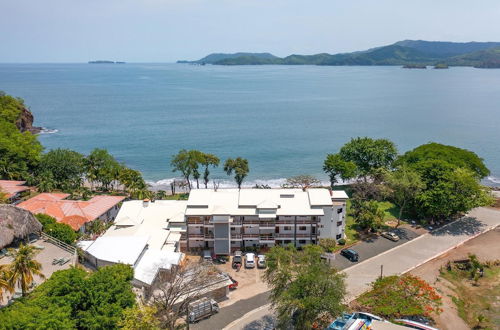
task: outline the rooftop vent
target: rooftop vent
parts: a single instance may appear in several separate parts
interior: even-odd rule
[[[294,198],[294,194],[280,194],[280,198]]]
[[[143,202],[143,207],[147,207],[149,204],[150,200],[148,199],[144,199]]]

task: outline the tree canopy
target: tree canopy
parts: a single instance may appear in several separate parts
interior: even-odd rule
[[[441,297],[437,294],[436,290],[423,280],[413,275],[406,274],[399,276],[395,275],[377,279],[372,285],[372,290],[360,296],[357,300],[364,308],[377,315],[390,319],[394,319],[412,316],[424,316],[428,317],[431,313],[441,313]]]
[[[321,184],[319,180],[313,176],[309,175],[296,175],[298,176],[291,177],[286,179],[286,184],[285,182],[284,187],[289,188],[300,188],[305,191],[306,189],[316,185],[317,185]]]
[[[356,166],[359,175],[365,177],[369,176],[374,170],[382,168],[390,168],[397,156],[397,149],[395,145],[392,141],[385,139],[374,139],[366,137],[358,137],[352,139],[341,148],[339,153],[343,160],[347,162],[353,162]]]
[[[490,174],[489,170],[485,165],[482,159],[478,155],[471,151],[457,147],[435,143],[429,143],[420,146],[412,150],[407,152],[398,159],[398,163],[405,163],[419,170],[421,165],[428,161],[435,161],[437,160],[446,162],[454,168],[464,168],[471,171],[479,178],[483,178]]]
[[[134,306],[135,298],[130,282],[133,277],[133,271],[130,266],[122,265],[115,265],[104,267],[93,273],[88,273],[82,269],[72,268],[55,272],[51,277],[25,298],[17,301],[10,306],[0,310],[1,328],[10,329],[117,329],[123,314],[124,309]]]
[[[328,154],[324,162],[323,167],[324,172],[327,173],[330,179],[332,189],[338,181],[338,177],[345,181],[356,177],[356,164],[353,162],[344,160],[340,154]]]
[[[38,181],[39,184],[47,178],[51,178],[53,181],[54,189],[58,189],[70,192],[82,185],[85,172],[84,167],[84,156],[76,151],[58,148],[43,154],[39,165],[37,169],[35,181]]]
[[[234,178],[237,184],[239,189],[240,189],[244,179],[248,175],[249,169],[248,160],[240,157],[238,157],[235,159],[229,158],[225,161],[224,166],[224,171],[230,176],[234,171]]]
[[[321,260],[322,248],[315,245],[306,245],[301,252],[291,245],[286,246],[274,246],[266,256],[268,267],[264,275],[265,280],[271,288],[271,294],[270,299],[276,311],[278,322],[278,328],[288,328],[291,322],[296,329],[310,329],[314,326],[324,328],[332,318],[339,316],[345,309],[343,302],[346,292],[344,275],[332,268]]]
[[[41,213],[34,215],[42,225],[42,230],[51,236],[56,238],[68,244],[73,244],[78,237],[78,235],[69,225],[62,223],[58,223],[56,219],[46,214]]]
[[[21,116],[22,111],[25,107],[22,100],[8,95],[0,91],[0,178],[12,180],[15,179],[24,179],[28,178],[30,172],[35,169],[40,159],[43,148],[38,141],[36,136],[29,132],[21,132],[15,124]]]

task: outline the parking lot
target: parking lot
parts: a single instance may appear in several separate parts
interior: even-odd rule
[[[352,262],[343,256],[340,255],[340,252],[335,254],[335,260],[331,260],[332,267],[342,270],[355,264],[361,262],[377,255],[383,252],[405,243],[419,236],[419,234],[409,228],[400,228],[391,231],[395,233],[400,237],[399,241],[395,242],[380,236],[374,236],[374,237],[360,242],[353,246],[352,249],[359,253],[359,262]]]

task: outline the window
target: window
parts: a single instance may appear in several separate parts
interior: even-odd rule
[[[299,240],[299,244],[306,244],[306,241],[304,240]]]
[[[339,233],[337,236],[336,234],[336,239],[341,239],[342,237],[341,233],[340,235]]]
[[[337,226],[341,226],[342,225],[342,221],[338,221],[337,224]]]
[[[307,229],[307,227],[305,226],[300,226],[299,229],[301,231],[306,231]]]
[[[235,231],[237,229],[235,227],[231,227],[231,231]]]
[[[293,229],[289,226],[284,226],[284,230],[287,231],[289,231]]]
[[[291,242],[291,240],[286,240],[285,239],[284,244],[290,244]]]
[[[339,214],[343,212],[343,208],[339,208],[337,211],[338,215]]]

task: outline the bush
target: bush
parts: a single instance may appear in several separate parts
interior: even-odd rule
[[[46,233],[53,237],[62,241],[68,244],[74,243],[79,236],[70,226],[62,223],[58,223],[56,219],[48,215],[44,214],[36,214],[35,216],[42,225],[42,230]]]
[[[336,245],[336,241],[334,239],[328,238],[324,238],[326,239],[320,239],[319,241],[319,245],[324,251],[329,253],[333,252]]]
[[[341,245],[345,245],[346,244],[346,240],[343,238],[342,238],[338,240],[338,244]]]

